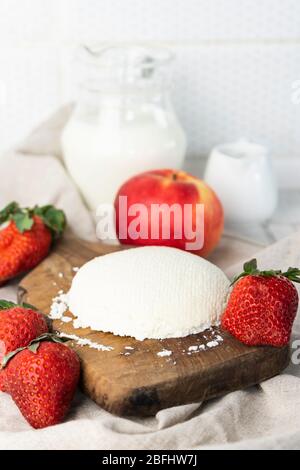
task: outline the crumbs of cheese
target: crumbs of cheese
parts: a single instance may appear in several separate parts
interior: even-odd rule
[[[76,344],[82,347],[87,346],[93,349],[95,349],[99,351],[110,351],[114,349],[113,347],[104,345],[96,342],[94,342],[86,338],[82,338],[78,336],[73,334],[69,334],[63,332],[57,333],[59,334],[57,335],[61,337],[67,338],[76,342]]]
[[[156,356],[163,357],[167,357],[172,355],[172,351],[164,349],[156,354],[158,355]]]
[[[71,322],[73,320],[72,317],[66,316],[62,316],[61,319],[62,322],[67,323]]]
[[[60,292],[57,296],[52,299],[52,304],[50,310],[49,317],[54,320],[61,319],[64,317],[64,313],[68,310],[68,295],[60,291]]]

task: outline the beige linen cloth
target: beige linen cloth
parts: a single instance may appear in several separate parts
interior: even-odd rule
[[[9,395],[0,392],[0,449],[196,449],[300,449],[300,364],[291,364],[284,373],[249,389],[232,393],[205,403],[198,403],[161,410],[155,417],[146,419],[120,418],[109,414],[78,391],[70,413],[63,424],[40,430],[33,430],[23,418]],[[70,111],[68,107],[60,111],[40,127],[14,151],[6,154],[0,160],[1,183],[0,207],[14,199],[26,205],[53,203],[65,210],[73,232],[80,237],[95,240],[94,221],[81,199],[77,190],[66,173],[60,159],[59,135]],[[257,256],[262,268],[300,266],[300,234],[298,233],[258,252]],[[211,259],[224,268],[229,276],[241,270],[242,260],[248,259],[259,250],[257,246],[233,239],[224,237],[220,246]],[[0,298],[16,299],[16,281],[0,289]],[[293,332],[293,341],[300,339],[300,320],[299,314]],[[295,349],[294,356],[300,363],[300,355]]]

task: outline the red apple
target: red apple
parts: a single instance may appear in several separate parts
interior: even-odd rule
[[[215,248],[222,234],[224,222],[223,209],[221,204],[215,193],[204,181],[182,171],[164,169],[146,172],[135,176],[124,183],[119,190],[115,200],[116,220],[116,227],[117,235],[121,243],[140,246],[151,245],[170,246],[189,251],[205,257]]]

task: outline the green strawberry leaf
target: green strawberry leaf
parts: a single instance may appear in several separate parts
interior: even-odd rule
[[[29,211],[24,211],[22,212],[16,212],[18,213],[12,215],[11,218],[15,223],[19,231],[22,233],[31,229],[34,223],[34,221],[32,217],[32,215],[30,215]]]
[[[261,271],[258,271],[258,274],[265,277],[271,277],[280,275],[283,273],[279,270],[265,270]]]
[[[38,349],[40,345],[40,342],[33,342],[28,346],[28,350],[29,350],[34,353],[36,354]]]
[[[0,211],[0,224],[1,224],[9,220],[10,220],[10,216],[16,213],[19,209],[19,205],[15,202],[12,202],[9,204]]]
[[[5,300],[0,300],[0,310],[4,310],[16,307],[18,305],[13,302]]]
[[[36,206],[34,209],[34,214],[42,218],[42,219],[45,224],[51,231],[53,238],[59,238],[62,234],[65,229],[66,225],[66,218],[65,213],[61,210],[57,209],[51,205],[48,205],[40,207]]]
[[[281,274],[286,277],[290,280],[294,282],[300,283],[300,270],[297,268],[289,267],[287,271]]]
[[[10,352],[3,357],[1,364],[1,368],[4,369],[7,365],[10,360],[18,353],[27,348],[24,347],[20,347],[15,350],[11,352]]]
[[[44,333],[38,337],[32,340],[30,344],[32,344],[36,342],[40,342],[46,340],[52,340],[53,336],[56,336],[54,335],[56,334],[47,332],[45,333]]]
[[[28,309],[29,309],[37,311],[39,310],[34,306],[31,304],[24,302],[20,303],[22,304],[18,304],[18,306]]]
[[[3,300],[5,299],[0,299],[0,310],[4,310],[16,307],[22,307],[27,309],[31,309],[37,311],[38,311],[38,309],[32,305],[28,303],[24,302],[17,304],[11,301]]]
[[[53,239],[56,239],[60,237],[65,229],[66,225],[66,218],[65,214],[62,210],[56,209],[53,205],[37,206],[33,208],[21,208],[16,202],[12,202],[0,211],[0,224],[12,220],[14,221],[21,234],[31,229],[34,223],[34,215],[40,216],[46,226],[50,229]]]
[[[300,283],[300,270],[297,268],[289,267],[287,271],[283,272],[280,270],[264,270],[260,271],[257,267],[257,259],[253,259],[243,264],[244,271],[235,277],[234,278],[231,284],[231,286],[237,282],[240,278],[247,276],[261,276],[268,277],[283,276],[287,278],[291,281]]]
[[[252,272],[257,270],[257,261],[256,259],[252,259],[249,261],[244,263],[243,270],[244,268],[244,272],[248,273],[252,273]]]
[[[4,369],[7,365],[8,363],[15,355],[24,350],[27,349],[35,354],[37,353],[39,347],[41,342],[44,341],[51,341],[57,343],[63,343],[68,341],[71,339],[61,336],[56,335],[58,334],[52,333],[45,333],[32,340],[27,346],[19,348],[11,352],[10,352],[3,357],[1,364],[1,368]]]

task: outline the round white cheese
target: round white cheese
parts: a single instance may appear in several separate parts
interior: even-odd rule
[[[202,331],[217,323],[223,310],[229,288],[229,280],[220,269],[206,260],[193,254],[173,248],[148,246],[121,251],[95,258],[82,266],[74,277],[69,294],[69,310],[77,317],[76,326],[90,327],[94,330],[108,332],[123,336],[132,336],[139,340],[147,338],[157,338],[182,337]]]

